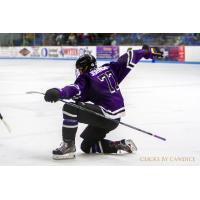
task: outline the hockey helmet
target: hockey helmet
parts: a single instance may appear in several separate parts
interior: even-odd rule
[[[96,58],[94,56],[87,54],[83,54],[85,55],[80,56],[76,62],[76,69],[80,70],[79,71],[81,70],[83,72],[87,72],[96,67]]]

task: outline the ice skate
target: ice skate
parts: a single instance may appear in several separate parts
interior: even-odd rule
[[[54,150],[53,150],[52,154],[53,152],[53,159],[57,160],[68,159],[75,158],[76,147],[75,146],[75,142],[71,140],[70,140],[66,142],[62,142],[59,148],[58,148]]]
[[[119,142],[117,146],[118,150],[122,151],[120,150],[127,152],[128,153],[132,153],[138,150],[137,149],[137,148],[133,141],[130,139],[126,140],[124,139],[120,141]]]

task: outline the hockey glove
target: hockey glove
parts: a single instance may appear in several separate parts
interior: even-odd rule
[[[60,91],[58,89],[54,88],[47,90],[44,97],[45,101],[53,103],[53,102],[57,102],[59,100],[60,96]]]
[[[155,47],[151,47],[150,50],[154,58],[159,58],[157,59],[163,58],[163,52],[159,49],[161,48]]]

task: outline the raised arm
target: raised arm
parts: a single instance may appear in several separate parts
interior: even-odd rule
[[[138,50],[130,50],[126,53],[121,56],[116,62],[112,62],[109,64],[105,64],[110,66],[115,75],[118,80],[118,84],[123,80],[135,65],[136,64],[143,58],[148,59],[153,59],[157,57],[162,57],[162,53],[159,48],[155,47],[150,47],[146,45],[143,45],[143,48]]]

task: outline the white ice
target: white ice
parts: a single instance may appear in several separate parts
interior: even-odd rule
[[[81,152],[80,147],[81,139],[79,135],[86,125],[80,124],[76,137],[77,154],[76,159],[70,160],[55,161],[51,157],[51,152],[54,148],[58,147],[61,141],[62,113],[62,107],[63,103],[59,102],[54,104],[46,103],[41,95],[27,95],[26,92],[32,90],[44,92],[48,89],[54,87],[62,87],[73,82],[75,78],[74,71],[74,61],[42,60],[0,60],[0,111],[4,118],[13,130],[9,134],[2,122],[0,122],[0,165],[87,165],[132,165],[200,165],[200,159],[200,77],[200,65],[176,64],[139,63],[123,82],[120,86],[125,101],[126,109],[126,117],[122,118],[122,121],[137,127],[157,134],[166,138],[166,142],[162,141],[150,136],[120,125],[117,129],[110,133],[107,138],[114,140],[119,140],[123,138],[132,138],[138,147],[138,152],[134,154],[108,155],[87,155]]]

